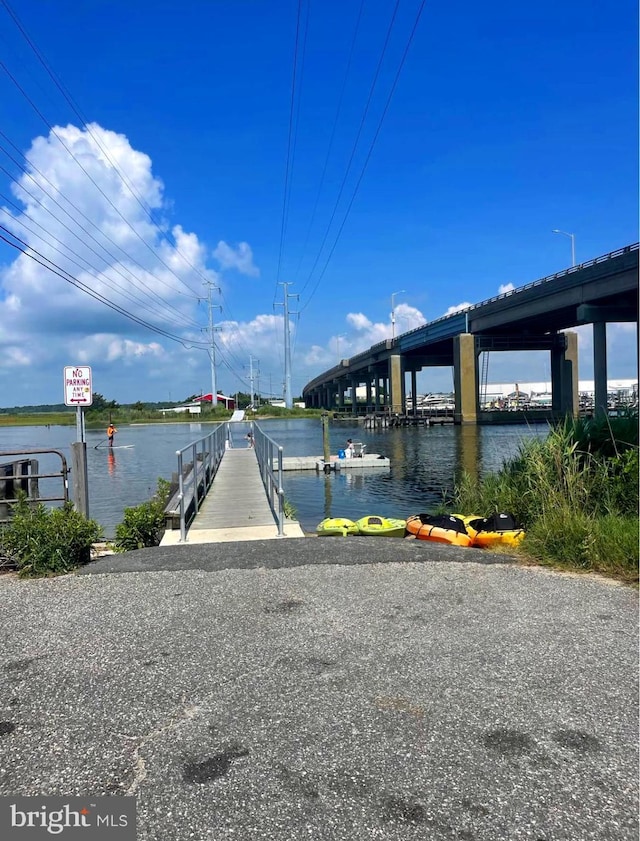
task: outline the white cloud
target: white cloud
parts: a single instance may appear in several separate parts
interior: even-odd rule
[[[126,339],[114,339],[109,344],[106,357],[108,361],[122,360],[128,362],[150,355],[160,357],[163,355],[163,348],[156,342],[152,342],[147,344],[140,342],[136,342]]]
[[[348,332],[331,336],[325,346],[314,344],[303,357],[305,365],[317,367],[321,370],[320,366],[331,367],[338,363],[338,357],[347,358],[365,350],[372,345],[390,339],[392,335],[391,322],[373,322],[362,312],[352,312],[344,316]],[[396,335],[415,328],[425,323],[425,319],[420,310],[407,304],[400,304],[395,308],[396,326]],[[309,379],[316,375],[312,373]]]
[[[498,291],[499,294],[504,294],[508,292],[512,291],[516,288],[515,287],[513,283],[509,282],[510,283],[500,285]]]
[[[251,247],[245,242],[241,242],[234,248],[221,239],[213,253],[213,255],[220,264],[223,269],[234,269],[242,274],[253,277],[258,277],[260,273],[253,261],[253,255]]]
[[[36,138],[26,154],[27,170],[10,188],[23,210],[7,207],[0,211],[1,222],[29,245],[96,294],[104,296],[127,313],[194,344],[207,345],[202,329],[206,322],[206,311],[199,305],[204,279],[220,282],[220,276],[205,265],[210,249],[194,234],[178,224],[155,226],[143,207],[165,212],[164,185],[154,174],[149,156],[131,147],[127,137],[93,123],[86,129],[70,125],[55,128],[46,136]],[[31,402],[62,400],[52,383],[59,381],[58,373],[66,364],[92,364],[102,393],[110,392],[120,403],[129,399],[122,389],[131,387],[120,374],[124,367],[138,367],[136,395],[148,376],[175,377],[176,370],[191,369],[188,360],[197,360],[193,368],[208,370],[207,349],[191,350],[162,338],[124,317],[18,252],[11,262],[0,267],[0,390],[3,406]],[[10,367],[32,365],[29,385],[11,380]],[[251,250],[244,242],[237,256],[251,271]],[[136,195],[132,194],[111,162],[115,162]],[[96,184],[91,181],[65,148],[69,149]],[[141,397],[154,400],[152,392]]]
[[[324,366],[331,367],[331,361],[330,351],[325,347],[318,345],[312,345],[304,356],[304,364],[310,366],[318,366],[318,370],[317,373],[320,373]]]
[[[469,302],[462,302],[462,303],[455,305],[449,307],[444,314],[446,316],[451,315],[458,312],[467,309],[473,305]]]

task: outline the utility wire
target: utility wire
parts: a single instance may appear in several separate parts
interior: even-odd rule
[[[134,274],[132,270],[123,264],[116,256],[97,240],[95,236],[76,219],[49,193],[38,183],[28,171],[12,158],[0,144],[0,148],[34,183],[44,194],[48,198],[68,216],[71,221],[102,249],[115,264],[120,264],[129,273],[130,278],[126,277],[117,266],[112,264],[111,268],[129,283],[133,280],[145,287],[149,293],[165,305],[173,308],[173,304],[168,301],[148,286],[143,279]],[[18,182],[6,168],[0,165],[0,171],[4,172],[18,187],[52,217],[57,223],[63,227],[85,247],[101,260],[106,258],[86,242],[68,225],[55,215],[51,209],[22,184]],[[111,239],[103,235],[123,253],[126,259],[137,264],[143,272],[151,275],[158,281],[163,282],[153,275],[140,264],[132,258]],[[101,228],[81,211],[77,211],[97,230],[102,234]],[[18,208],[20,213],[26,215],[38,224],[29,213]],[[48,183],[52,183],[40,171],[35,169]],[[58,191],[61,196],[75,209],[74,205]],[[166,283],[172,291],[178,291]],[[193,325],[200,327],[194,320]],[[49,233],[45,227],[39,226]],[[15,207],[15,203],[9,202]]]
[[[396,88],[407,56],[417,29],[426,1],[422,0],[420,5],[408,40],[382,113],[352,195],[332,246],[321,272],[317,279],[305,304],[299,312],[304,312],[314,295],[325,273],[336,247],[356,197],[377,140]]]
[[[312,267],[300,293],[302,295],[310,282],[328,238],[330,230],[336,215],[346,184],[369,110],[390,39],[395,20],[401,0],[396,0],[391,19],[388,26],[383,46],[371,85],[365,107],[351,151],[345,173],[341,183],[336,201],[319,249]]]
[[[112,278],[107,276],[104,270],[100,269],[62,242],[50,232],[43,228],[46,235],[67,250],[65,251],[50,242],[21,219],[17,219],[4,207],[0,207],[0,211],[6,214],[13,224],[18,224],[27,231],[38,237],[46,245],[63,256],[67,261],[93,276],[100,281],[118,289],[123,297],[127,298],[133,303],[143,307],[155,316],[164,317],[164,314],[150,306],[150,304],[130,290],[125,288]],[[0,193],[0,198],[7,202],[7,197]],[[74,255],[78,260],[73,259],[69,254]],[[43,227],[33,220],[38,227]],[[111,265],[106,269],[114,269]]]
[[[24,241],[1,224],[0,229],[14,239],[15,243],[0,233],[0,239],[32,260],[86,294],[132,321],[164,337],[181,344],[186,348],[208,347],[204,342],[191,341],[187,345],[186,340],[175,334],[171,333],[132,314],[92,289]]]
[[[298,130],[300,122],[300,115],[302,99],[302,94],[306,61],[306,50],[311,0],[307,0],[306,13],[304,24],[300,65],[301,68],[299,82],[297,85],[297,99],[295,113],[293,135],[293,146],[292,150],[289,182],[288,187],[287,206],[284,231],[283,248],[283,253],[286,240],[288,221],[290,213],[291,201],[291,195],[293,187],[296,157]]]
[[[27,32],[14,11],[5,0],[0,1],[49,76],[92,138],[123,182],[131,194],[136,200],[160,234],[191,269],[199,275],[201,279],[206,281],[205,277],[196,266],[192,264],[156,221],[153,217],[153,212],[148,203],[143,200],[120,169],[99,140],[68,89],[52,70],[44,56]]]
[[[181,278],[180,278],[152,247],[140,234],[126,217],[122,213],[78,159],[37,106],[29,96],[3,62],[0,61],[0,66],[30,105],[36,113],[42,120],[76,164],[84,173],[98,191],[133,233],[140,241],[168,271],[172,275],[183,285],[187,288],[193,297],[197,297],[197,293]]]
[[[290,164],[295,107],[296,76],[297,72],[299,38],[300,30],[300,23],[302,4],[303,0],[298,0],[298,2],[292,77],[289,122],[284,188],[282,216],[279,248],[274,297],[274,305],[277,294],[278,284],[280,280],[280,276],[285,234],[287,211],[288,186],[290,174]]]
[[[325,181],[328,165],[333,147],[336,132],[353,58],[365,0],[361,0],[355,27],[352,39],[347,63],[331,132],[329,142],[319,186],[316,195],[310,221],[307,229],[302,251],[294,277],[299,275],[306,252],[312,228],[315,221],[320,198]]]
[[[66,196],[59,189],[33,162],[29,160],[1,129],[0,135],[55,192],[76,212],[85,220],[106,240],[122,253],[125,259],[137,266],[144,273],[149,275],[176,294],[187,297],[173,286],[155,275],[127,252],[102,230],[99,225],[80,209]],[[47,190],[43,186],[24,165],[17,160],[0,143],[0,149],[14,165],[18,167],[36,186],[48,198],[76,225],[85,233],[115,262],[122,262],[119,258],[103,244],[88,230]],[[57,222],[67,228],[69,232],[82,242],[81,238],[60,220],[52,211],[27,189],[7,170],[0,166],[0,170],[4,172],[16,185],[42,207]],[[163,304],[172,306],[167,300],[146,285],[127,265],[125,270],[137,281],[147,288],[151,295],[156,296]],[[18,208],[19,212],[28,215],[24,210]],[[101,259],[105,258],[91,249]]]

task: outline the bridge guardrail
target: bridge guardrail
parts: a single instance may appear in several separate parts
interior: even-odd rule
[[[252,423],[252,430],[258,462],[262,479],[271,509],[278,523],[278,536],[284,536],[284,500],[283,477],[283,447],[279,445],[262,430],[257,423]]]
[[[479,308],[514,295],[521,292],[570,275],[587,267],[600,264],[627,253],[638,251],[640,247],[640,243],[634,243],[571,267],[556,273],[528,283],[524,285],[484,300],[472,305],[443,316],[421,325],[396,337],[392,340],[385,340],[374,345],[362,353],[350,357],[348,361],[349,365],[357,363],[360,358],[365,358],[376,351],[387,349],[388,342],[392,341],[397,344],[402,337],[410,335],[421,330],[426,326],[440,323],[452,319],[460,314],[469,313]],[[333,368],[308,383],[306,387],[313,387],[316,381],[322,382],[328,373],[333,372]],[[334,366],[338,368],[342,366]]]

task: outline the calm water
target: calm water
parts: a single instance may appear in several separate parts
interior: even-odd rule
[[[311,471],[284,473],[285,496],[295,507],[303,529],[312,532],[324,516],[342,516],[354,519],[371,514],[403,517],[429,509],[440,502],[443,490],[451,488],[455,476],[463,469],[487,472],[499,468],[504,459],[515,453],[520,441],[533,435],[545,436],[546,426],[531,428],[524,426],[470,427],[446,426],[369,431],[356,424],[338,423],[330,427],[331,452],[336,453],[349,438],[366,443],[368,452],[386,455],[391,461],[390,470],[362,469],[347,470],[327,476]],[[210,424],[181,424],[120,426],[113,452],[107,450],[103,431],[87,431],[87,445],[91,516],[104,525],[106,536],[113,536],[116,524],[122,520],[124,508],[147,500],[155,490],[158,477],[170,478],[176,467],[175,451],[212,430]],[[322,455],[322,433],[319,419],[262,420],[262,429],[284,447],[285,456]],[[75,427],[9,427],[0,429],[0,451],[33,448],[53,448],[61,450],[70,459],[70,445],[75,439]],[[40,456],[40,472],[59,470],[60,461],[51,456]],[[247,427],[241,423],[234,434],[236,446],[244,446],[243,436]],[[54,493],[51,487],[41,490],[42,495]]]

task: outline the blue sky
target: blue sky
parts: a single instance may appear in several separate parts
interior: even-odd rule
[[[179,399],[211,388],[204,281],[215,282],[217,383],[224,392],[249,391],[249,363],[260,373],[254,388],[281,395],[283,374],[282,281],[289,282],[293,311],[293,393],[324,369],[390,335],[391,294],[396,294],[397,333],[442,315],[453,307],[491,297],[508,284],[518,286],[570,266],[571,241],[551,229],[574,233],[579,263],[638,240],[637,103],[637,8],[628,0],[607,7],[592,0],[576,2],[425,4],[377,139],[373,141],[422,2],[400,0],[381,60],[396,0],[279,0],[186,0],[182,3],[109,0],[11,0],[10,6],[90,126],[87,130],[0,3],[0,203],[0,224],[90,288],[163,332],[155,333],[106,307],[0,241],[0,406],[62,401],[62,368],[73,363],[93,366],[94,389],[118,401]],[[544,354],[493,355],[488,376],[492,382],[546,380],[549,362]],[[628,325],[609,328],[609,376],[636,377],[635,329]],[[420,375],[421,392],[452,388],[451,371],[442,369]],[[590,327],[580,334],[580,379],[592,378]],[[296,82],[292,117],[292,75],[296,29],[298,34]],[[377,83],[365,108],[379,61]]]

